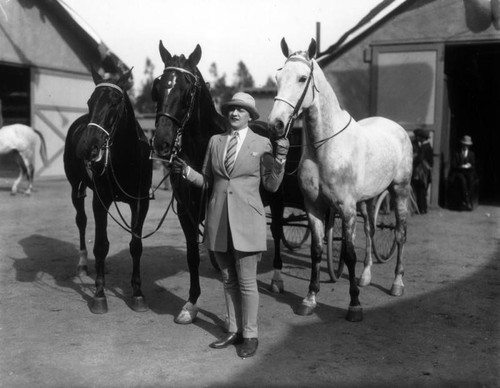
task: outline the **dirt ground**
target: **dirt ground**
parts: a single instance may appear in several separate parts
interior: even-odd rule
[[[259,268],[260,310],[260,344],[257,356],[244,360],[238,358],[234,347],[213,351],[207,345],[221,334],[224,304],[219,275],[210,264],[206,251],[202,248],[200,315],[193,325],[176,325],[173,320],[187,297],[189,284],[183,235],[175,215],[171,213],[158,233],[145,241],[142,265],[143,290],[150,307],[147,313],[135,313],[129,307],[131,263],[128,252],[129,235],[111,221],[109,228],[111,248],[107,263],[110,271],[106,278],[109,313],[102,315],[91,314],[87,305],[94,291],[93,270],[89,277],[75,277],[78,237],[67,181],[36,181],[37,191],[31,197],[9,195],[11,181],[2,180],[0,186],[0,387],[324,387],[500,387],[500,207],[480,206],[473,212],[456,212],[433,208],[428,215],[412,217],[409,222],[405,272],[405,295],[396,299],[388,295],[396,262],[374,265],[371,285],[361,289],[361,302],[364,308],[364,321],[352,324],[344,319],[349,299],[346,275],[337,283],[331,283],[325,269],[316,311],[312,316],[302,317],[294,314],[294,309],[307,292],[309,275],[309,243],[295,253],[283,249],[285,293],[277,296],[267,291],[272,273],[272,240],[269,232],[269,248]],[[171,196],[170,191],[158,191],[145,224],[145,232],[154,230]],[[89,217],[88,240],[91,253],[94,229],[88,200]],[[362,241],[358,244],[358,262],[363,258]]]

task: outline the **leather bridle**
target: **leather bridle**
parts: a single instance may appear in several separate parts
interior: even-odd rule
[[[105,133],[105,142],[101,148],[105,151],[104,162],[104,166],[100,174],[102,176],[106,170],[108,166],[109,162],[109,152],[112,142],[113,136],[116,130],[116,126],[110,130],[105,129],[105,128],[98,124],[93,122],[89,122],[86,126],[93,126],[99,129]],[[95,89],[102,87],[108,87],[113,88],[119,91],[124,96],[124,90],[115,84],[107,82],[105,82],[96,85]]]
[[[290,130],[298,116],[299,112],[308,90],[309,86],[312,80],[313,85],[312,89],[313,95],[313,101],[315,97],[315,90],[319,92],[314,82],[313,72],[314,68],[314,62],[306,60],[306,59],[296,55],[292,54],[286,61],[285,63],[294,61],[301,62],[305,64],[309,67],[310,71],[303,91],[299,99],[295,105],[283,97],[277,96],[273,99],[276,101],[281,101],[287,104],[292,107],[293,111],[286,125],[284,137],[287,137]]]
[[[201,88],[200,77],[187,70],[180,67],[168,66],[164,70],[162,77],[169,71],[176,71],[187,75],[193,79],[194,83],[189,92],[190,99],[188,109],[185,116],[180,120],[169,112],[161,111],[157,111],[155,121],[155,126],[157,123],[159,118],[163,116],[172,121],[177,127],[175,138],[170,151],[170,158],[167,163],[172,163],[173,159],[181,152],[182,146],[182,138],[185,127],[189,120],[194,110],[197,96]],[[153,150],[154,139],[154,135],[151,141]],[[168,161],[162,158],[155,158],[164,161]]]

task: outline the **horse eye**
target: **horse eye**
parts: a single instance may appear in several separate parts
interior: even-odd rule
[[[306,76],[302,76],[299,78],[299,82],[304,83],[302,82],[306,82],[307,78]]]

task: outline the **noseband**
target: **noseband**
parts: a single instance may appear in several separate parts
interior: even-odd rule
[[[281,101],[287,104],[292,107],[293,111],[290,117],[286,126],[285,131],[284,137],[288,137],[287,136],[290,130],[298,116],[301,107],[304,100],[310,84],[311,80],[313,81],[313,89],[312,87],[313,95],[313,101],[315,96],[315,90],[319,92],[314,83],[314,79],[313,75],[314,65],[312,61],[309,61],[299,56],[294,56],[293,54],[286,60],[285,64],[292,61],[301,62],[305,64],[310,68],[310,72],[308,77],[303,91],[299,99],[295,105],[284,98],[277,96],[273,99],[276,101]]]
[[[91,122],[86,125],[88,126],[92,126],[96,127],[102,131],[106,134],[106,143],[100,148],[105,150],[105,161],[104,166],[100,175],[102,176],[106,170],[108,165],[109,159],[109,150],[112,144],[112,138],[113,130],[107,130],[100,125],[96,123]],[[119,91],[123,96],[124,94],[123,89],[116,85],[111,83],[104,82],[96,85],[95,89],[102,87],[108,87],[113,88]]]
[[[190,119],[196,102],[196,98],[201,88],[199,77],[191,72],[180,67],[169,66],[164,69],[164,74],[170,70],[180,72],[188,75],[195,81],[189,93],[190,97],[189,106],[186,114],[182,120],[177,119],[176,117],[168,112],[157,112],[156,117],[156,124],[159,118],[163,116],[169,119],[177,125],[176,135],[170,151],[170,158],[168,162],[171,163],[181,150],[182,148],[182,136],[186,125]],[[154,139],[151,139],[152,144]],[[160,160],[165,160],[160,158]]]

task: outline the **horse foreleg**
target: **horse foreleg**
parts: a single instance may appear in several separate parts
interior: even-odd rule
[[[189,298],[178,315],[174,320],[177,324],[191,324],[196,318],[199,310],[196,303],[201,293],[201,290],[199,276],[199,270],[200,258],[199,247],[197,239],[198,229],[198,225],[194,225],[189,216],[185,208],[179,203],[178,213],[178,217],[185,235],[186,239],[187,255],[187,259],[190,276],[190,281]]]
[[[76,271],[77,276],[88,275],[88,255],[86,245],[86,234],[87,218],[84,205],[85,197],[80,195],[80,189],[76,185],[72,185],[71,199],[74,207],[76,211],[76,216],[75,220],[79,231],[79,260]]]
[[[131,308],[137,312],[143,312],[149,310],[141,289],[141,258],[143,250],[142,238],[142,231],[144,223],[149,207],[149,199],[133,202],[130,206],[132,214],[132,218],[131,222],[132,228],[132,237],[129,245],[129,249],[133,262],[133,270],[131,280],[132,291],[133,289]]]
[[[350,298],[351,298],[346,317],[347,320],[353,322],[361,321],[363,317],[362,309],[359,300],[359,290],[356,279],[355,268],[357,259],[354,246],[355,231],[357,214],[356,213],[356,205],[343,208],[343,234],[344,234],[342,250],[341,254],[348,268],[350,288],[349,289]]]
[[[374,233],[374,207],[373,209],[374,199],[369,200],[359,204],[359,208],[363,221],[364,230],[366,243],[365,246],[365,253],[364,266],[363,271],[359,279],[358,284],[361,287],[369,285],[371,281],[371,268],[373,264],[372,252],[372,248]]]
[[[390,294],[394,296],[401,296],[404,292],[404,285],[403,281],[404,271],[403,261],[404,245],[406,242],[407,230],[407,226],[409,187],[402,188],[394,187],[395,196],[396,222],[396,231],[395,235],[397,247],[397,261],[395,271],[395,278],[391,288]]]
[[[311,230],[311,275],[308,294],[303,300],[297,311],[297,315],[311,315],[317,305],[316,298],[317,293],[320,291],[320,269],[322,253],[325,228],[323,217],[320,216],[321,210],[315,214],[308,211],[307,213],[309,221],[309,225]]]
[[[272,293],[284,293],[284,282],[281,275],[282,267],[283,265],[281,255],[281,241],[283,234],[283,214],[284,208],[283,201],[283,197],[280,191],[273,193],[273,197],[270,204],[272,220],[271,223],[271,228],[274,244],[274,255],[273,264],[274,272],[270,288]]]
[[[93,300],[90,305],[91,312],[98,314],[105,313],[108,311],[107,302],[104,290],[105,286],[105,275],[104,270],[106,257],[109,251],[109,242],[107,236],[107,211],[112,201],[106,198],[105,203],[102,204],[95,194],[92,202],[95,221],[95,240],[93,253],[95,257],[95,267],[96,275],[95,284],[96,288]]]

